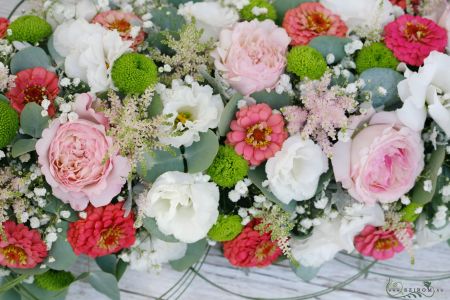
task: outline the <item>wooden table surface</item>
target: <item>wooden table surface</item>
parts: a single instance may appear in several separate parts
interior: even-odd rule
[[[356,268],[348,266],[349,262],[357,267],[358,261],[340,253],[337,259],[324,265],[319,272],[318,276],[309,283],[302,282],[286,265],[280,264],[261,269],[253,269],[249,271],[233,268],[221,255],[219,249],[212,249],[199,273],[213,282],[235,293],[257,298],[271,298],[296,297],[325,289],[351,277],[357,273]],[[397,276],[401,275],[409,277],[422,278],[426,276],[437,276],[445,273],[450,274],[450,248],[445,242],[430,249],[423,249],[416,251],[416,265],[410,265],[408,255],[404,253],[382,265],[378,264],[374,266],[366,277],[360,278],[338,291],[318,297],[313,299],[333,300],[340,299],[362,299],[373,300],[390,299],[385,290],[388,279],[386,275]],[[183,275],[166,267],[158,274],[151,274],[127,270],[120,283],[121,295],[123,300],[134,300],[155,299],[159,297]],[[196,300],[235,300],[243,299],[214,287],[197,276],[193,280],[191,285],[179,299]],[[71,287],[67,300],[74,300],[83,299],[96,300],[108,299],[94,290],[86,283],[76,283]],[[434,295],[431,299],[450,299],[450,279],[432,282],[434,286],[444,291]],[[7,16],[18,0],[0,0],[0,16]],[[402,280],[404,287],[419,287],[423,283],[412,280]],[[84,270],[88,268],[85,263],[81,263],[77,269]],[[176,294],[169,299],[177,299]]]

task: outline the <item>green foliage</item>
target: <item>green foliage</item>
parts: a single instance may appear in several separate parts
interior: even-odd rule
[[[377,42],[364,47],[358,53],[355,61],[356,65],[356,69],[359,74],[363,72],[368,69],[375,68],[389,68],[395,70],[399,62],[390,49],[386,47],[383,43]]]
[[[291,96],[286,93],[279,94],[274,91],[268,92],[265,90],[251,94],[251,97],[256,100],[257,103],[265,103],[269,105],[272,109],[280,109],[285,106],[292,105],[293,100]]]
[[[189,173],[196,173],[205,171],[213,162],[215,158],[218,151],[219,147],[218,137],[210,130],[206,132],[200,133],[200,140],[194,143],[189,147],[186,148],[183,156],[186,162],[187,168]]]
[[[200,258],[204,255],[208,245],[208,244],[205,238],[194,243],[188,244],[187,247],[186,253],[184,257],[180,259],[172,261],[170,261],[170,264],[172,268],[178,271],[182,271],[187,269],[200,260]]]
[[[37,141],[38,140],[33,138],[31,139],[20,139],[18,140],[13,144],[11,153],[13,158],[16,158],[26,153],[28,153],[35,150],[35,146]]]
[[[42,136],[42,131],[49,126],[49,117],[43,117],[41,114],[43,108],[34,102],[29,102],[25,107],[20,116],[20,125],[24,133],[38,139]]]
[[[152,18],[152,22],[162,30],[173,31],[171,32],[176,32],[186,23],[183,17],[177,14],[177,9],[173,7],[161,7],[151,10]]]
[[[275,21],[277,17],[277,13],[273,5],[266,0],[251,0],[249,4],[242,8],[241,12],[240,10],[240,15],[243,20],[250,21],[254,19],[261,21],[268,19],[274,20]],[[255,7],[261,8],[265,8],[267,9],[267,13],[259,14],[261,15],[255,16],[251,10]]]
[[[31,15],[25,15],[18,18],[9,25],[9,28],[12,32],[12,34],[7,36],[7,38],[10,42],[15,41],[28,42],[33,44],[42,41],[51,35],[52,31],[51,25],[45,20],[37,16]]]
[[[112,300],[120,300],[120,294],[116,277],[111,274],[101,271],[96,271],[89,273],[87,279],[91,286],[99,292],[103,294]]]
[[[11,73],[16,74],[21,71],[24,70],[37,67],[42,67],[47,69],[51,69],[51,62],[49,57],[42,48],[36,47],[28,47],[21,50],[14,55],[11,60],[10,65]]]
[[[333,54],[335,58],[334,63],[339,63],[346,55],[344,47],[348,43],[352,40],[348,38],[342,38],[334,36],[318,36],[310,41],[309,46],[316,49],[321,53],[325,59],[329,53]]]
[[[308,282],[315,278],[318,273],[320,269],[320,267],[309,267],[301,265],[296,265],[291,263],[291,268],[298,277],[307,282]]]
[[[150,234],[151,235],[163,241],[172,243],[174,242],[178,242],[178,240],[172,235],[166,235],[159,230],[157,223],[155,219],[150,217],[147,217],[143,219],[143,226]]]
[[[120,58],[115,61],[113,66],[111,76],[115,86],[122,92],[128,94],[135,94],[140,95],[148,88],[152,86],[158,82],[158,70],[153,60],[142,54],[134,53],[125,53]]]
[[[109,273],[116,277],[117,280],[120,280],[121,277],[124,273],[128,264],[116,256],[117,255],[111,254],[113,255],[107,255],[99,257],[95,259],[97,263],[101,270],[107,273]]]
[[[232,240],[242,232],[243,226],[241,223],[243,219],[237,215],[219,215],[218,219],[211,229],[210,229],[208,233],[208,237],[212,240],[220,242],[223,242]]]
[[[208,168],[207,173],[215,183],[222,187],[232,188],[238,181],[243,179],[247,175],[249,168],[247,161],[241,156],[237,154],[233,148],[229,146],[220,146],[217,154],[211,166]]]
[[[55,270],[67,270],[74,264],[77,259],[77,257],[73,251],[72,247],[67,241],[67,236],[68,222],[62,221],[55,226],[62,229],[62,231],[58,233],[58,239],[53,243],[51,248],[49,252],[49,257],[55,258],[55,261],[51,262],[46,262],[47,266]]]
[[[3,101],[0,101],[0,149],[1,149],[9,145],[15,137],[18,131],[19,127],[19,118],[17,112],[7,103]]]
[[[230,125],[232,121],[235,117],[235,115],[238,109],[237,104],[239,100],[243,99],[243,96],[237,93],[229,100],[225,106],[221,116],[220,119],[218,126],[218,132],[220,136],[225,136],[230,130]]]
[[[281,24],[285,15],[287,11],[288,10],[296,7],[303,3],[308,2],[317,2],[317,0],[274,0],[273,2],[273,6],[274,6],[277,12],[278,18],[278,23]]]
[[[320,79],[327,69],[327,64],[321,53],[317,50],[309,46],[296,46],[290,50],[287,56],[287,70],[293,73],[298,76],[302,80],[308,78],[312,80]]]
[[[51,291],[58,291],[67,288],[75,279],[72,273],[64,271],[50,270],[46,272],[35,276],[35,282],[37,286],[43,289]]]

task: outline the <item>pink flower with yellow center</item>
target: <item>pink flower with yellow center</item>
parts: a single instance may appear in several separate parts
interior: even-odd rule
[[[413,66],[421,66],[423,63],[425,58],[433,51],[444,52],[448,39],[446,30],[433,21],[429,19],[418,16],[402,15],[394,21],[390,23],[384,28],[385,40],[386,46],[393,51],[394,55],[401,61]]]
[[[284,120],[281,114],[274,114],[271,109],[266,103],[254,105],[240,109],[236,114],[236,120],[233,120],[230,125],[231,131],[227,135],[227,143],[234,146],[236,152],[244,157],[251,165],[256,166],[260,164],[264,161],[273,156],[280,150],[283,143],[286,139],[288,135],[284,128],[285,124]]]
[[[92,21],[92,23],[97,23],[101,25],[105,28],[109,30],[116,30],[120,35],[123,40],[128,41],[133,41],[132,48],[134,49],[145,40],[145,33],[142,28],[142,21],[139,17],[132,13],[125,12],[114,10],[108,10],[100,13],[96,15]],[[140,30],[134,34],[132,32],[132,28],[136,26],[140,26]]]
[[[2,224],[5,239],[3,239],[3,235],[0,235],[0,265],[12,268],[17,268],[26,269],[33,268],[47,257],[48,251],[45,243],[42,241],[40,233],[36,230],[30,229],[22,224],[17,224],[12,221],[7,221]]]
[[[311,3],[307,2],[302,4],[295,8],[288,10],[285,15],[282,26],[284,27],[291,39],[291,45],[306,45],[314,38],[318,36],[335,36],[342,37],[346,36],[348,29],[345,23],[341,20],[339,16],[334,14],[319,3]]]

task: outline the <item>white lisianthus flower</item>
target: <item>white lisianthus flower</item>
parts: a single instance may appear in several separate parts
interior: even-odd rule
[[[363,0],[365,1],[357,0],[320,0],[320,3],[336,14],[346,23],[350,30],[360,27],[365,27],[372,28],[375,26],[379,29],[383,28],[388,23],[394,20],[395,15],[398,11],[391,3],[389,0]]]
[[[328,219],[321,219],[321,223],[313,229],[312,235],[306,239],[301,240],[293,239],[290,240],[292,253],[296,260],[302,265],[310,267],[318,267],[327,261],[331,260],[339,251],[344,250],[350,252],[354,250],[353,240],[355,236],[359,234],[366,225],[381,226],[384,224],[384,215],[383,211],[379,205],[371,206],[356,206],[355,209],[348,210],[345,214],[330,220]]]
[[[155,218],[159,229],[163,233],[167,235],[172,235],[181,242],[192,243],[204,238],[217,219],[219,213],[218,208],[220,195],[219,190],[216,184],[209,181],[209,176],[198,174],[189,174],[176,171],[171,171],[163,174],[157,178],[147,196],[147,202],[143,212],[148,216]]]
[[[142,240],[138,239],[131,249],[129,257],[130,268],[133,270],[149,272],[160,269],[162,264],[168,263],[170,261],[180,259],[185,255],[187,248],[187,244],[176,242],[166,242],[153,237],[151,238],[146,238]]]
[[[292,200],[300,201],[309,199],[314,196],[317,188],[320,176],[328,170],[328,160],[321,148],[311,140],[304,140],[299,135],[295,135],[288,138],[284,143],[281,150],[276,153],[274,157],[270,158],[267,162],[265,169],[266,171],[270,189],[277,198],[284,203],[287,204]]]
[[[428,113],[446,134],[450,137],[450,56],[433,50],[424,61],[424,65],[416,73],[406,69],[405,75],[406,79],[402,81],[398,84],[398,92],[400,97],[403,102],[403,106],[396,111],[397,115],[401,122],[416,131],[420,131],[424,128],[424,124]]]
[[[202,37],[203,42],[213,38],[214,40],[218,40],[221,30],[225,28],[228,28],[235,24],[239,19],[238,13],[232,8],[223,6],[218,2],[198,2],[194,3],[191,1],[179,6],[178,14],[183,16],[187,22],[191,22],[193,17],[195,20],[196,27],[204,30]]]
[[[423,215],[418,220],[415,227],[415,238],[414,243],[416,248],[426,248],[431,247],[446,240],[450,239],[450,223],[443,227],[444,228],[434,229],[430,228],[426,223],[426,219]]]
[[[220,95],[213,95],[213,89],[209,86],[202,86],[195,82],[192,85],[192,87],[185,85],[180,81],[174,80],[171,89],[164,89],[161,93],[161,99],[164,106],[163,111],[163,115],[170,115],[168,122],[172,125],[163,127],[163,131],[171,132],[175,129],[175,133],[170,136],[161,138],[160,141],[166,144],[169,144],[175,147],[179,147],[183,145],[187,147],[200,140],[199,133],[206,132],[210,129],[217,127],[224,107]]]
[[[65,22],[76,19],[84,19],[87,21],[91,21],[94,16],[98,13],[94,1],[90,0],[58,0],[51,3],[46,13],[46,19],[53,28]]]
[[[73,78],[79,78],[88,83],[93,93],[106,91],[113,86],[110,74],[114,61],[127,51],[130,51],[131,41],[123,41],[117,31],[110,31],[97,24],[91,24],[82,18],[77,20],[64,23],[57,27],[54,33],[54,47],[60,56],[65,57],[64,66],[67,76]]]

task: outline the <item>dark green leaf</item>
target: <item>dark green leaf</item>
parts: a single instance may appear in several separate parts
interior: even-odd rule
[[[221,84],[205,70],[201,69],[199,73],[202,75],[202,76],[214,90],[215,91],[221,95],[223,99],[227,100],[230,98],[223,88]]]
[[[317,274],[320,269],[320,267],[308,267],[300,265],[301,266],[295,267],[295,266],[291,264],[291,268],[298,277],[307,282],[308,282],[314,278],[315,278]]]
[[[170,266],[171,264],[172,268],[178,271],[182,271],[187,269],[200,260],[200,259],[204,254],[208,245],[208,244],[205,238],[201,240],[191,244],[188,244],[186,253],[184,257],[180,259],[172,261],[170,261]]]
[[[243,96],[240,94],[235,94],[228,102],[225,106],[218,125],[218,132],[220,136],[225,136],[230,130],[230,125],[231,121],[235,118],[235,115],[238,109],[237,104],[239,100],[243,99]]]
[[[33,138],[34,139],[20,139],[15,142],[12,147],[12,158],[16,158],[24,154],[35,150],[35,147],[37,140]]]
[[[21,71],[27,69],[38,67],[43,67],[47,69],[51,69],[51,62],[49,57],[44,50],[38,47],[28,47],[21,50],[14,55],[11,60],[10,67],[12,74],[16,74]]]
[[[249,170],[248,177],[252,182],[264,195],[267,199],[278,205],[288,212],[292,212],[295,210],[296,206],[296,201],[292,201],[287,205],[282,202],[276,198],[276,196],[271,193],[265,186],[264,188],[262,183],[267,179],[267,178],[265,170],[265,165],[261,165],[256,168],[252,170]]]
[[[162,174],[169,171],[177,171],[184,172],[184,163],[182,155],[180,149],[171,147],[170,151],[157,150],[150,154],[148,153],[144,154],[144,159],[139,163],[137,168],[138,174],[141,178],[149,182],[153,182]]]
[[[62,221],[55,226],[60,229],[61,227],[62,231],[58,233],[58,237],[56,241],[52,244],[52,248],[49,252],[49,257],[54,257],[55,261],[46,263],[48,267],[52,269],[59,270],[68,270],[76,261],[78,257],[75,254],[71,246],[67,241],[67,236],[68,222]]]
[[[111,254],[112,255],[107,255],[99,257],[98,256],[95,260],[97,264],[103,272],[109,273],[115,276],[116,272],[117,262],[117,258],[115,255]]]
[[[257,103],[265,103],[269,105],[272,109],[279,109],[282,107],[287,106],[292,104],[292,98],[286,93],[278,94],[274,91],[270,92],[270,93],[264,90],[259,92],[251,94],[251,97],[255,99]]]
[[[23,275],[35,275],[45,273],[48,269],[48,267],[43,268],[39,267],[42,265],[37,265],[36,267],[29,269],[23,269],[15,268],[11,268],[11,270],[15,273]]]
[[[150,217],[147,217],[143,219],[143,225],[146,230],[153,236],[157,238],[166,242],[180,242],[172,235],[166,235],[160,231],[157,225],[157,223],[155,219]]]
[[[126,270],[128,266],[128,263],[123,261],[124,260],[119,259],[117,265],[116,269],[116,273],[115,275],[118,281],[121,279]]]
[[[95,271],[91,272],[87,278],[88,281],[94,289],[103,294],[112,300],[120,300],[120,294],[116,277],[108,273],[101,271]]]
[[[68,289],[66,289],[58,291],[49,291],[38,287],[34,284],[24,284],[23,282],[22,287],[25,291],[22,291],[22,300],[33,300],[37,299],[54,300],[63,300],[65,299],[68,292]],[[26,296],[29,294],[33,295],[33,297]]]
[[[5,292],[0,294],[0,300],[20,300],[22,299],[20,294],[18,294],[14,289],[10,289]]]
[[[26,105],[20,116],[20,121],[21,127],[24,133],[38,139],[42,136],[42,131],[49,126],[49,117],[42,117],[41,112],[44,109],[36,103],[31,102]]]
[[[205,133],[200,133],[200,141],[194,143],[189,147],[185,149],[184,156],[187,162],[188,172],[191,173],[196,173],[205,171],[212,163],[217,154],[219,147],[218,137],[210,130]]]

